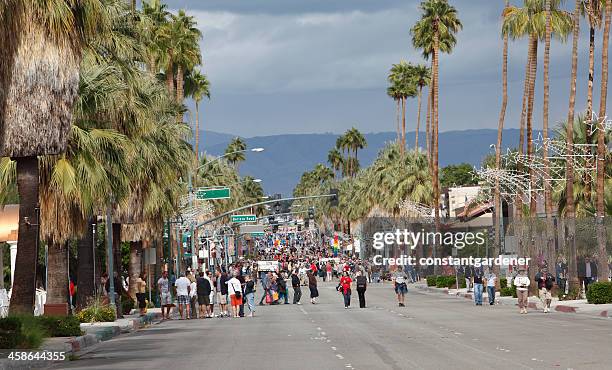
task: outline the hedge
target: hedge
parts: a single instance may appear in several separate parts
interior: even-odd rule
[[[426,276],[427,286],[436,286],[437,276]]]
[[[436,287],[441,288],[455,288],[456,286],[456,277],[454,276],[437,276],[436,281]]]
[[[76,317],[72,316],[63,317],[33,316],[10,316],[5,318],[0,319],[0,348],[7,349],[31,349],[38,348],[43,341],[45,337],[53,337],[76,336],[82,335],[80,328],[80,323]]]
[[[115,321],[116,317],[116,313],[114,308],[108,305],[103,305],[98,302],[96,302],[88,307],[82,310],[76,314],[76,318],[82,323],[105,322],[111,322]]]
[[[588,303],[595,304],[605,304],[612,303],[612,282],[596,282],[589,284],[586,294]]]

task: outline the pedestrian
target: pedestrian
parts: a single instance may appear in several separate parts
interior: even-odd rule
[[[528,288],[530,284],[530,279],[525,273],[525,268],[519,267],[518,275],[514,278],[512,283],[516,286],[518,302],[519,309],[521,314],[527,314],[528,300]]]
[[[359,307],[362,308],[366,308],[365,294],[367,287],[367,279],[361,271],[360,270],[357,274],[356,281],[356,286],[358,294],[359,300]]]
[[[470,265],[468,265],[464,267],[464,273],[467,291],[468,293],[472,292],[472,285],[473,267]]]
[[[209,317],[209,308],[210,302],[211,284],[209,280],[205,275],[203,271],[199,271],[199,276],[196,280],[196,286],[197,300],[199,307],[199,318],[201,319]]]
[[[208,316],[210,317],[214,317],[214,308],[216,297],[216,279],[213,275],[212,271],[208,271],[207,274],[207,278],[210,283],[211,289],[211,291],[209,297],[209,305]]]
[[[186,319],[190,319],[190,312],[189,308],[190,298],[190,287],[191,283],[185,275],[185,273],[181,273],[180,278],[176,280],[175,284],[177,295],[177,299],[180,318],[182,321],[186,315]]]
[[[240,281],[237,278],[237,273],[234,272],[232,278],[227,281],[227,291],[229,295],[231,304],[232,312],[232,317],[237,318],[239,317],[239,307],[242,303],[242,289]]]
[[[246,281],[244,276],[239,272],[237,272],[237,274],[236,278],[240,281],[242,289],[242,298],[241,303],[239,307],[239,315],[240,317],[244,317],[244,310],[245,298],[244,289]]]
[[[403,270],[401,266],[400,266],[392,278],[394,285],[394,290],[396,294],[399,307],[405,307],[405,295],[407,292],[407,277]]]
[[[341,278],[339,283],[339,287],[344,299],[344,304],[346,310],[350,307],[351,290],[351,286],[352,280],[350,277],[348,272],[344,272],[342,277]]]
[[[146,315],[146,307],[147,305],[146,300],[146,284],[144,271],[136,280],[136,296],[138,304],[140,317]]]
[[[497,277],[494,273],[491,267],[488,267],[488,272],[485,276],[486,283],[487,288],[488,300],[490,305],[494,305],[495,303],[496,285],[496,281]]]
[[[546,313],[550,312],[550,306],[552,301],[552,297],[551,293],[554,283],[554,279],[552,275],[548,271],[547,267],[545,265],[537,275],[536,273],[535,279],[537,283],[539,293],[539,297],[542,302],[543,306],[543,312]]]
[[[194,276],[190,273],[190,282],[191,280],[189,293],[190,299],[191,317],[195,319],[196,318],[198,318],[197,311],[197,284],[196,279],[192,277]]]
[[[477,267],[474,271],[473,275],[474,295],[475,305],[482,305],[483,291],[483,274],[481,269]]]
[[[288,292],[285,278],[283,272],[281,272],[279,277],[277,280],[278,289],[279,295],[279,302],[282,298],[284,300],[284,304],[289,304],[288,299]]]
[[[218,269],[217,272],[216,290],[217,292],[217,301],[220,307],[220,314],[217,316],[220,317],[229,316],[227,308],[227,303],[228,287],[227,283],[228,279],[228,275],[225,272]]]
[[[261,283],[263,292],[262,296],[260,300],[259,305],[262,306],[264,305],[264,300],[267,297],[269,290],[271,276],[271,272],[267,272],[267,273],[262,271]]]
[[[160,296],[160,300],[162,319],[170,319],[170,310],[172,306],[172,302],[169,287],[168,271],[163,271],[162,276],[158,279],[157,284],[158,291]]]
[[[317,287],[317,281],[315,275],[311,272],[313,271],[308,271],[307,273],[308,279],[308,283],[310,292],[311,304],[317,304],[316,299],[319,295]]]
[[[248,316],[253,318],[255,315],[255,283],[252,278],[251,274],[247,274],[245,278],[245,288],[244,292],[247,305],[250,312]]]
[[[301,305],[300,301],[302,293],[301,291],[300,280],[298,274],[298,270],[293,270],[291,277],[291,282],[293,290],[293,304]]]
[[[555,269],[557,284],[562,294],[565,294],[566,290],[567,274],[568,267],[567,266],[566,260],[564,256],[559,256],[557,260],[557,264],[555,265]]]
[[[332,266],[329,260],[328,260],[326,264],[326,269],[327,281],[332,281]]]

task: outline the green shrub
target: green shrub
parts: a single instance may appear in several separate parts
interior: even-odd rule
[[[134,300],[127,294],[122,294],[121,299],[121,306],[122,312],[124,315],[128,315],[135,306]]]
[[[500,278],[499,283],[500,281],[500,287],[501,289],[506,288],[508,287],[508,283],[506,278]]]
[[[456,277],[454,276],[437,276],[435,284],[436,287],[441,288],[455,288],[456,286]]]
[[[50,337],[58,337],[79,336],[83,334],[80,328],[80,322],[78,318],[74,316],[59,317],[41,316],[37,318],[42,326]]]
[[[437,276],[433,275],[431,276],[426,276],[427,286],[436,286]]]
[[[0,348],[11,349],[34,349],[39,347],[42,343],[44,339],[48,334],[46,330],[41,324],[41,322],[38,317],[30,316],[11,316],[6,318],[0,319]]]
[[[463,288],[467,288],[466,282],[464,277],[462,278],[460,278],[459,287],[463,289]]]
[[[8,317],[0,319],[0,348],[7,349],[17,348],[18,345],[22,342],[23,338],[21,330],[22,325],[21,321],[18,317]]]
[[[559,290],[558,295],[559,300],[563,301],[570,300],[576,300],[581,298],[580,290],[576,287],[573,287],[568,289],[568,293],[566,295],[564,291]]]
[[[605,304],[612,303],[612,282],[596,282],[589,284],[586,294],[588,303],[595,304]]]
[[[115,321],[116,317],[115,309],[108,305],[101,305],[100,300],[96,300],[89,306],[82,310],[76,314],[76,318],[82,323],[105,322],[111,322]]]

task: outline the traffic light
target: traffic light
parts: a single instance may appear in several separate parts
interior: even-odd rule
[[[335,207],[336,207],[339,205],[339,201],[338,194],[339,194],[338,189],[330,189],[330,195],[332,195],[330,198],[330,206]]]
[[[304,224],[305,228],[309,228],[309,219],[305,219],[304,222]]]
[[[275,223],[275,217],[273,216],[269,216],[268,219],[268,224],[272,225],[273,224]]]
[[[297,230],[298,232],[302,231],[302,225],[299,225],[298,223]]]
[[[279,232],[278,231],[278,224],[274,224],[272,229],[273,233]]]

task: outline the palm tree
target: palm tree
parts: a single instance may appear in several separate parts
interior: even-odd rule
[[[235,168],[238,168],[239,163],[246,159],[244,152],[246,150],[247,146],[245,142],[242,138],[236,137],[231,140],[226,149],[225,153],[227,160],[235,166]]]
[[[199,157],[200,129],[199,108],[199,104],[203,97],[210,99],[210,83],[206,75],[197,70],[196,70],[191,73],[186,81],[186,90],[190,96],[194,99],[195,103],[196,116],[195,135],[195,147],[196,161]]]
[[[587,96],[587,109],[586,109],[588,117],[592,117],[593,107],[593,93],[595,65],[595,35],[596,29],[601,28],[605,11],[605,4],[606,0],[584,0],[582,3],[583,11],[585,14],[589,24],[589,54]]]
[[[413,69],[413,77],[415,81],[418,88],[418,108],[416,128],[415,141],[415,151],[418,151],[419,127],[420,125],[421,109],[422,91],[425,86],[429,86],[431,79],[431,71],[427,66],[423,65],[416,65]]]
[[[495,168],[501,169],[501,163],[502,137],[508,99],[508,34],[502,31],[503,39],[502,79],[502,103],[499,118],[497,140],[495,150]],[[502,206],[499,185],[499,179],[496,179],[495,185],[494,202],[495,211],[494,220],[495,244],[496,250],[494,255],[498,255],[498,249],[501,245],[500,217],[503,217]],[[505,18],[505,14],[509,7],[509,0],[505,0],[505,7],[502,15],[502,19]]]
[[[331,167],[334,171],[341,171],[341,170],[344,166],[344,159],[338,148],[332,148],[328,153],[328,162],[331,166]]]
[[[172,30],[171,37],[172,48],[175,54],[175,58],[173,62],[176,67],[176,98],[178,104],[182,104],[184,95],[184,75],[186,70],[191,70],[197,65],[201,63],[201,56],[198,42],[202,35],[200,31],[196,27],[196,23],[193,16],[187,16],[184,10],[180,9],[177,15],[171,15],[172,20],[169,26]]]
[[[569,261],[568,269],[569,277],[568,281],[571,287],[579,286],[577,271],[576,234],[575,211],[574,188],[574,170],[572,161],[566,160],[566,187],[565,192],[566,200],[565,213],[567,221],[567,232],[566,239],[569,246]],[[574,125],[576,92],[578,61],[578,45],[580,26],[580,16],[581,0],[575,0],[575,9],[572,17],[573,27],[572,56],[572,62],[570,82],[570,90],[567,125],[565,130],[566,136],[567,155],[569,159],[573,157],[574,133]]]
[[[68,7],[64,1],[40,2],[24,2],[11,0],[0,3],[0,34],[4,35],[0,40],[0,49],[4,51],[0,57],[0,102],[0,156],[7,156],[16,159],[17,182],[20,200],[18,242],[14,289],[21,293],[11,298],[10,309],[12,313],[32,314],[35,288],[35,272],[32,267],[36,265],[38,245],[38,181],[38,163],[37,156],[62,153],[66,147],[72,112],[79,81],[79,68],[84,39],[89,35],[107,26],[107,21],[104,12],[104,5],[97,7],[88,7],[82,2],[75,3]]]
[[[349,174],[352,177],[354,177],[359,167],[357,155],[359,149],[362,149],[367,146],[366,139],[360,131],[353,127],[346,132],[344,136],[348,154]],[[353,156],[351,159],[351,150],[353,152]]]
[[[393,64],[388,77],[389,82],[391,83],[400,98],[402,113],[402,120],[400,141],[404,149],[406,145],[406,139],[405,135],[406,129],[406,101],[408,97],[415,97],[417,94],[416,84],[413,75],[413,66],[404,60],[397,64]]]
[[[604,30],[602,40],[603,44],[602,49],[602,71],[599,115],[600,119],[598,123],[597,146],[597,175],[596,186],[597,198],[596,202],[597,220],[597,224],[596,228],[598,247],[598,276],[601,281],[605,281],[609,273],[609,269],[607,261],[606,240],[607,239],[604,221],[605,215],[605,166],[607,149],[605,143],[605,132],[603,120],[607,113],[606,106],[607,100],[609,51],[610,31],[612,16],[612,0],[607,0],[606,3]]]
[[[423,49],[424,55],[430,55],[433,51],[433,65],[432,72],[433,76],[431,89],[433,93],[432,98],[432,127],[433,157],[432,163],[434,199],[436,230],[440,229],[440,207],[439,200],[440,196],[438,166],[438,109],[439,101],[438,97],[439,61],[439,55],[440,51],[450,53],[456,41],[455,34],[462,29],[462,24],[457,15],[457,10],[445,0],[429,0],[420,4],[421,14],[421,18],[412,29],[413,39],[413,43],[415,47]]]
[[[401,141],[400,132],[400,107],[402,96],[399,87],[396,83],[392,83],[387,89],[387,95],[395,100],[396,106],[396,133],[397,141],[399,142]]]
[[[521,127],[524,117],[526,122],[527,146],[527,154],[529,158],[533,157],[532,123],[537,63],[537,57],[538,41],[546,37],[546,4],[541,0],[525,0],[524,6],[520,8],[512,6],[505,11],[506,15],[503,26],[504,32],[514,39],[520,38],[526,35],[529,37],[528,58],[526,70],[525,88],[523,98],[524,104],[523,109],[525,113],[521,118]],[[572,28],[571,18],[568,13],[559,9],[560,0],[551,0],[550,7],[550,16],[551,34],[562,40],[566,38]],[[532,216],[536,214],[536,197],[530,194],[530,208]],[[536,188],[535,183],[535,173],[530,168],[530,176],[532,188]]]

